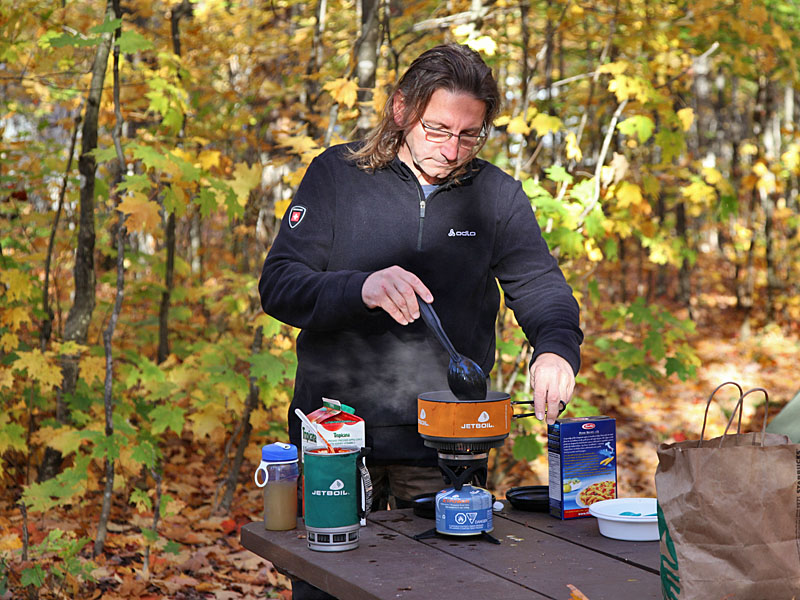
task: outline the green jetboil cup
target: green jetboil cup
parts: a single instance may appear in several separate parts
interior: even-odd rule
[[[368,449],[351,447],[335,448],[336,452],[331,455],[324,446],[315,446],[304,449],[304,481],[303,485],[304,515],[309,549],[321,551],[342,551],[357,548],[359,541],[360,519],[365,519],[371,507],[371,481],[363,459]]]

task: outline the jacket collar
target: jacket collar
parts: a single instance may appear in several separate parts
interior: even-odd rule
[[[482,167],[481,161],[474,157],[467,165],[466,171],[457,177],[453,178],[449,178],[443,181],[441,185],[447,188],[462,184],[476,176],[480,171]],[[416,181],[416,177],[408,166],[396,155],[389,165],[390,169],[395,172],[404,180],[411,180]]]

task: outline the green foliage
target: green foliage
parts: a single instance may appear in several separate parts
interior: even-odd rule
[[[587,400],[575,395],[571,400],[564,411],[561,416],[564,418],[598,416],[598,409]],[[586,381],[583,377],[584,385]]]
[[[742,119],[759,102],[765,118],[784,123],[781,98],[758,95],[797,89],[800,12],[790,3],[752,0],[745,15],[735,2],[643,3],[569,4],[555,20],[544,4],[527,7],[528,28],[555,27],[558,81],[549,81],[540,55],[520,39],[523,12],[514,4],[484,16],[478,38],[475,23],[440,29],[441,17],[468,12],[468,3],[408,5],[388,14],[375,74],[375,104],[354,95],[368,91],[353,77],[352,41],[361,34],[352,3],[328,2],[327,29],[318,33],[311,5],[289,2],[275,10],[245,3],[195,3],[195,13],[181,22],[182,55],[177,56],[162,26],[174,4],[131,0],[122,19],[104,20],[104,4],[78,0],[55,6],[35,0],[0,3],[0,58],[9,83],[1,100],[4,148],[0,158],[0,460],[6,482],[26,481],[20,465],[33,464],[47,445],[60,449],[67,467],[52,481],[8,486],[36,514],[84,499],[91,472],[111,458],[127,487],[142,470],[157,469],[174,443],[203,440],[221,449],[236,427],[253,383],[260,389],[254,436],[285,440],[285,413],[295,368],[295,330],[259,314],[255,274],[309,161],[326,145],[349,137],[363,119],[374,123],[386,92],[416,53],[446,39],[476,45],[501,79],[504,110],[481,156],[520,177],[542,230],[582,303],[588,361],[567,415],[594,414],[590,402],[608,387],[608,378],[657,385],[669,377],[692,378],[698,368],[690,321],[676,318],[663,302],[611,306],[609,289],[634,278],[633,269],[675,277],[679,268],[692,268],[712,235],[721,234],[719,255],[733,267],[753,266],[755,296],[764,291],[768,223],[778,243],[771,251],[781,278],[779,317],[795,323],[800,318],[796,195],[800,164],[796,123],[778,130]],[[120,28],[124,171],[121,184],[111,132],[115,121],[109,69],[100,103],[95,194],[97,302],[86,345],[66,342],[64,322],[71,307],[81,184],[76,165],[82,134],[69,173],[64,173],[74,115],[85,117],[86,86],[98,43]],[[99,341],[110,316],[115,276],[113,191],[127,216],[125,300],[113,346],[114,435],[103,433],[104,350]],[[521,332],[509,314],[498,321],[498,368],[516,398],[527,380]],[[170,354],[157,363],[159,308],[166,285],[167,216],[176,220],[176,265],[168,317]],[[44,266],[61,183],[66,183],[65,202],[54,237],[49,286],[52,334],[42,348]],[[531,419],[524,419],[512,453],[517,460],[532,460],[543,451]],[[39,588],[60,581],[46,562],[25,572],[25,583]],[[77,357],[79,377],[74,390],[61,390],[64,356]],[[133,489],[128,500],[141,511],[153,510],[149,491]],[[70,412],[69,426],[55,421],[55,403],[60,396]],[[255,326],[263,326],[263,347],[251,352]],[[613,47],[614,63],[596,64],[605,46]],[[722,276],[712,294],[739,283]],[[702,84],[714,88],[714,101],[699,95]],[[686,218],[684,230],[678,228],[679,208]],[[143,534],[158,544],[158,531]],[[179,549],[168,541],[164,553]]]
[[[29,550],[29,556],[35,563],[21,570],[21,583],[23,587],[31,587],[35,590],[49,589],[50,593],[59,593],[65,584],[68,576],[72,577],[80,583],[94,580],[91,573],[96,567],[93,561],[83,558],[81,552],[85,546],[91,542],[90,538],[86,537],[77,538],[72,532],[65,532],[59,529],[52,529],[40,544],[31,546]]]
[[[23,493],[22,498],[30,511],[37,512],[45,512],[59,505],[71,503],[84,492],[87,479],[87,473],[91,457],[84,455],[77,457],[73,466],[66,469],[53,478],[40,483],[33,483],[26,487]]]
[[[644,144],[651,138],[655,125],[651,119],[644,115],[635,115],[620,122],[617,126],[620,132],[628,136],[636,136],[640,144]]]
[[[0,556],[0,595],[5,595],[9,589],[8,582],[8,578],[9,568],[7,559],[3,556]]]
[[[649,381],[655,383],[675,373],[682,381],[694,376],[699,363],[696,353],[688,343],[688,337],[695,329],[694,323],[687,319],[682,320],[675,317],[668,311],[658,306],[648,306],[643,297],[638,297],[631,305],[618,307],[603,312],[604,322],[602,328],[616,332],[610,335],[599,336],[593,342],[605,359],[594,364],[594,369],[610,379],[620,376],[625,379],[635,382]]]
[[[544,452],[543,444],[538,440],[536,434],[524,434],[522,435],[517,435],[514,439],[512,450],[513,455],[516,460],[523,461],[530,461],[534,460]]]

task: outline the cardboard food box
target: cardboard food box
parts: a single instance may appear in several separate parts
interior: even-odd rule
[[[594,502],[617,497],[616,446],[616,424],[614,418],[604,416],[557,419],[555,424],[548,426],[549,504],[550,514],[561,519],[570,519],[589,516],[588,506]]]
[[[323,406],[306,416],[316,426],[318,431],[334,448],[341,447],[354,447],[361,448],[365,446],[365,423],[363,419],[355,415],[353,409],[336,400],[323,398]],[[309,446],[313,447],[319,443],[314,432],[310,431],[305,424],[301,422],[301,431],[302,453]]]

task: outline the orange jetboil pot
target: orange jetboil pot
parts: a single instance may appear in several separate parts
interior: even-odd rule
[[[435,391],[423,393],[418,396],[418,430],[426,445],[441,450],[478,451],[500,446],[509,434],[513,411],[509,395],[505,393],[492,391],[488,393],[485,400],[473,401],[458,400],[450,391]]]

